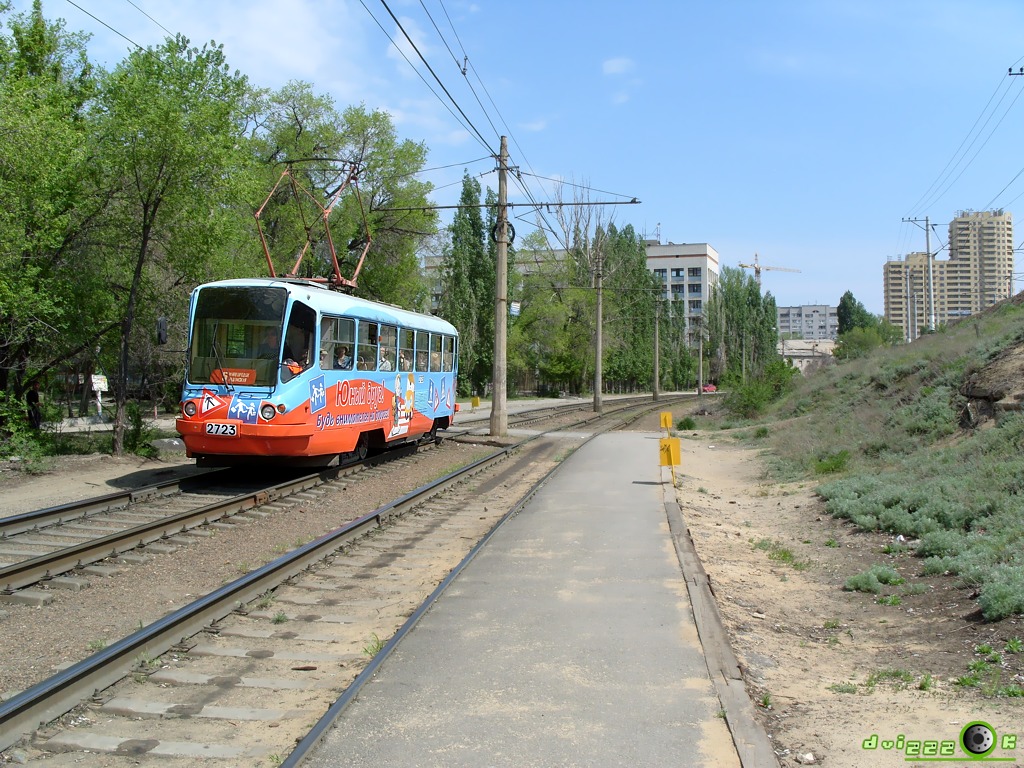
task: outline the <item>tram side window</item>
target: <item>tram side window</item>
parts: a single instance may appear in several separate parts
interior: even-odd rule
[[[397,327],[388,325],[381,325],[379,336],[379,363],[378,368],[382,371],[395,371],[396,364]]]
[[[428,372],[429,347],[429,333],[425,331],[416,331],[416,350],[415,369],[419,372]]]
[[[378,323],[360,321],[358,325],[358,342],[356,352],[356,366],[358,370],[371,371],[376,369],[376,363],[379,351]]]
[[[325,369],[344,370],[351,370],[353,366],[353,352],[355,345],[355,323],[353,319],[336,317],[324,317],[321,326],[321,367]]]
[[[398,370],[404,372],[412,371],[413,366],[415,342],[415,332],[410,329],[399,329],[399,349]]]
[[[442,336],[438,334],[431,334],[430,361],[430,372],[441,372],[442,341]]]
[[[443,336],[443,371],[448,372],[452,372],[454,368],[455,340],[453,336]]]

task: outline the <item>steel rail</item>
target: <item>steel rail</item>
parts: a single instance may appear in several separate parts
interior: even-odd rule
[[[158,657],[185,639],[202,631],[255,598],[319,561],[348,542],[375,528],[447,488],[505,458],[519,446],[509,446],[409,493],[275,560],[140,630],[0,704],[0,750],[8,748],[24,735],[60,716],[128,674],[141,660]]]
[[[415,451],[416,446],[406,446],[357,464],[329,469],[193,509],[181,512],[148,522],[0,568],[0,594],[11,594],[17,590],[91,564],[185,532],[190,529],[209,524],[247,510],[385,462],[407,456]]]
[[[541,437],[544,433],[538,433],[452,472],[318,538],[278,558],[124,638],[76,664],[0,703],[0,750],[8,748],[29,733],[64,714],[122,678],[147,659],[156,658],[314,564],[341,547],[448,488],[506,458],[525,444]],[[346,474],[360,467],[350,466],[334,469],[294,481],[290,486],[308,481],[311,488],[326,476]],[[665,404],[660,402],[602,430],[598,430],[581,445],[607,429],[618,428]],[[509,519],[541,486],[549,475],[535,485],[503,520]],[[616,413],[596,414],[580,423],[615,417]]]
[[[192,477],[180,478],[134,489],[112,492],[108,494],[0,518],[0,540],[21,533],[40,530],[45,527],[83,518],[96,514],[127,507],[131,504],[159,496],[172,495],[180,491],[181,485],[214,473],[202,473]]]

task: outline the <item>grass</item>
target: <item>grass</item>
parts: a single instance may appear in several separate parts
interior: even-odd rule
[[[858,686],[851,682],[844,682],[831,685],[827,689],[835,693],[848,694],[856,694],[858,691]]]
[[[271,623],[276,624],[274,625],[285,623],[289,620],[288,619],[287,614],[283,611],[278,611],[271,619]]]
[[[1003,650],[1008,654],[1016,654],[1024,652],[1024,642],[1021,638],[1015,637],[1007,641]]]
[[[898,688],[902,688],[914,681],[914,675],[907,670],[899,668],[883,668],[869,674],[865,684],[868,688],[872,688],[881,683],[886,682],[895,684]]]
[[[842,362],[796,380],[794,389],[759,418],[770,429],[765,441],[774,478],[789,481],[817,477],[817,491],[832,516],[852,523],[858,530],[883,532],[915,542],[912,550],[892,545],[886,554],[919,556],[924,574],[946,575],[977,593],[977,607],[988,622],[1024,613],[1024,506],[1019,501],[1024,492],[1024,412],[1000,413],[978,430],[965,395],[975,374],[996,362],[1006,350],[1024,345],[1024,304],[1007,303],[906,344],[880,349],[863,358]],[[785,430],[771,426],[785,420]]]
[[[809,563],[798,560],[791,550],[783,546],[780,542],[765,538],[751,543],[755,549],[766,551],[767,555],[770,560],[788,565],[799,571],[805,570],[810,567]]]
[[[386,644],[386,641],[381,639],[376,633],[373,633],[370,640],[363,649],[363,653],[371,658],[375,657],[383,648]]]

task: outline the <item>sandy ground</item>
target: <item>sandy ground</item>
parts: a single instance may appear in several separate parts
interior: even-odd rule
[[[958,588],[949,577],[920,578],[920,562],[909,553],[884,554],[891,537],[857,533],[827,515],[809,483],[783,485],[765,481],[758,452],[724,432],[682,434],[682,465],[676,472],[677,499],[713,588],[732,646],[746,674],[748,690],[783,766],[818,764],[838,768],[914,765],[905,759],[913,740],[959,743],[961,729],[970,722],[984,721],[996,732],[999,742],[990,757],[1010,758],[1000,765],[1024,765],[1024,699],[991,695],[996,688],[1010,684],[1024,685],[1024,653],[1005,652],[1007,641],[1024,637],[1022,617],[993,624],[980,622],[971,591]],[[193,470],[183,457],[168,454],[161,461],[100,456],[62,458],[45,474],[29,477],[10,465],[0,465],[0,516],[144,484]],[[908,582],[885,593],[900,596],[900,605],[880,605],[872,595],[842,590],[845,579],[877,563],[895,567]],[[976,687],[956,685],[973,663],[985,668]],[[977,649],[987,644],[1000,656],[989,664]],[[658,432],[656,415],[632,428]],[[1014,735],[1021,746],[1005,747]]]
[[[784,765],[819,764],[840,768],[871,766],[906,766],[911,740],[950,741],[958,746],[962,728],[973,721],[983,721],[995,731],[999,742],[990,757],[1012,758],[1001,765],[1024,765],[1024,699],[986,695],[986,689],[1024,682],[1024,653],[1005,653],[1008,640],[1024,637],[1024,622],[1019,618],[992,624],[980,623],[970,591],[958,589],[950,577],[919,578],[920,561],[908,553],[890,555],[882,552],[892,537],[859,533],[828,516],[809,484],[766,484],[757,450],[740,446],[726,434],[692,434],[682,436],[682,466],[676,477],[677,497],[747,680],[748,691]],[[908,582],[883,593],[900,595],[900,605],[879,605],[876,596],[843,590],[845,579],[877,563],[895,567]],[[986,663],[980,686],[965,688],[954,681],[969,674],[968,665],[984,658],[975,650],[986,643],[1002,656],[998,663]],[[1005,749],[1014,735],[1021,746]]]

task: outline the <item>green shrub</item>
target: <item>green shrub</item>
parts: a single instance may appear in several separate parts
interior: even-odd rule
[[[1003,566],[993,570],[986,581],[982,584],[978,600],[984,618],[988,621],[996,621],[1012,615],[1024,613],[1024,568],[1018,567]]]
[[[831,474],[845,471],[850,458],[850,451],[843,449],[833,453],[827,454],[818,458],[814,465],[814,470],[815,474]]]
[[[903,578],[890,566],[876,564],[866,571],[848,578],[843,587],[848,591],[855,591],[878,594],[882,591],[882,585],[898,585],[904,582]]]
[[[679,420],[677,424],[677,429],[681,431],[691,431],[697,428],[697,423],[695,419],[689,415]]]

